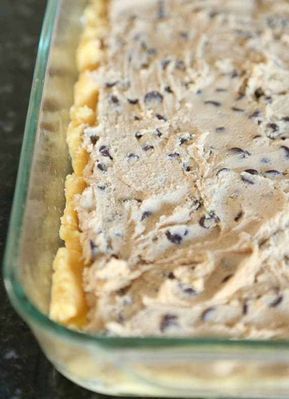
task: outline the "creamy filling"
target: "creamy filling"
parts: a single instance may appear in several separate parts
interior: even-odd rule
[[[109,35],[104,39],[105,61],[93,75],[99,86],[98,124],[84,129],[83,144],[91,158],[84,172],[88,187],[76,199],[86,265],[83,282],[90,308],[88,330],[120,335],[172,335],[191,336],[216,335],[251,338],[285,337],[289,331],[289,71],[289,2],[284,0],[165,0],[111,0],[109,4]]]

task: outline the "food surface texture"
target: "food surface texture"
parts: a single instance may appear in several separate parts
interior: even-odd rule
[[[289,3],[285,0],[112,0],[91,2],[84,17],[84,32],[78,55],[80,77],[76,87],[75,103],[68,137],[74,170],[67,183],[67,209],[62,221],[62,236],[67,244],[56,260],[54,279],[62,281],[61,270],[69,268],[67,258],[76,259],[76,274],[68,282],[76,291],[66,292],[66,304],[60,298],[63,292],[55,285],[52,297],[52,317],[68,324],[81,317],[83,330],[123,336],[167,335],[172,336],[221,336],[237,338],[283,338],[289,334],[289,14]],[[62,320],[57,309],[61,301],[63,306],[68,306],[68,316]],[[73,225],[74,235],[67,238],[69,219]]]

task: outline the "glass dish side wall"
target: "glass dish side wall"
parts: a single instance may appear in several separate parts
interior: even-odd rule
[[[66,142],[66,133],[69,120],[69,109],[73,101],[73,86],[77,76],[75,61],[75,54],[81,28],[79,15],[81,15],[85,1],[66,2],[52,7],[50,2],[50,13],[56,8],[55,28],[47,54],[48,62],[44,74],[42,98],[38,98],[38,103],[34,102],[33,114],[37,115],[37,108],[39,113],[31,173],[23,223],[23,232],[20,245],[19,262],[21,266],[19,278],[30,298],[42,312],[47,313],[50,299],[51,273],[51,266],[57,250],[61,245],[59,237],[59,222],[64,206],[64,187],[65,177],[71,170]],[[28,125],[28,136],[31,130]],[[42,80],[36,76],[35,80]],[[40,59],[42,55],[40,46]],[[78,4],[72,6],[72,2]]]
[[[11,302],[30,326],[47,356],[59,371],[75,382],[91,390],[116,395],[132,395],[174,397],[214,397],[287,398],[289,394],[289,345],[285,343],[262,343],[188,339],[178,339],[93,337],[66,329],[49,320],[46,316],[49,302],[52,260],[59,245],[58,233],[60,216],[64,205],[64,179],[70,168],[65,139],[66,130],[69,118],[69,110],[73,97],[73,85],[76,79],[75,52],[81,30],[80,17],[88,0],[50,0],[48,6],[43,29],[26,126],[25,137],[5,259],[5,280]]]
[[[84,387],[96,392],[114,395],[134,395],[183,398],[193,397],[212,398],[220,397],[225,398],[288,398],[289,384],[289,352],[282,347],[278,350],[274,349],[256,348],[253,352],[250,348],[246,350],[237,344],[230,352],[224,344],[215,345],[213,349],[207,344],[197,346],[187,345],[173,347],[169,342],[166,346],[129,349],[129,339],[123,348],[107,345],[102,342],[97,345],[92,341],[79,341],[62,337],[35,326],[33,330],[48,357],[60,372],[71,380]]]

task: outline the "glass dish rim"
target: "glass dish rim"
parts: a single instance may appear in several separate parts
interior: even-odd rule
[[[20,241],[29,184],[31,168],[34,151],[36,134],[41,107],[41,103],[51,45],[52,43],[58,14],[63,0],[48,0],[41,32],[29,103],[19,164],[17,178],[10,219],[5,251],[3,265],[4,282],[10,301],[14,307],[28,323],[33,322],[46,330],[59,336],[77,341],[96,344],[103,347],[139,349],[153,347],[176,347],[187,346],[211,349],[218,347],[251,349],[255,348],[272,349],[289,348],[289,340],[240,340],[219,338],[157,337],[120,337],[101,335],[92,335],[68,328],[53,321],[34,306],[25,293],[24,289],[17,279],[14,272],[15,266],[15,242],[18,250]]]

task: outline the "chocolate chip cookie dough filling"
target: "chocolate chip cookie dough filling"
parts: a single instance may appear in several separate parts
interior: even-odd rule
[[[166,335],[181,336],[224,336],[238,338],[287,338],[289,331],[289,104],[289,1],[257,0],[145,0],[94,0],[86,12],[84,33],[78,54],[80,74],[68,137],[74,172],[67,180],[66,192],[67,204],[60,231],[66,247],[59,250],[55,260],[52,290],[51,317],[62,323],[89,331],[125,336]]]

